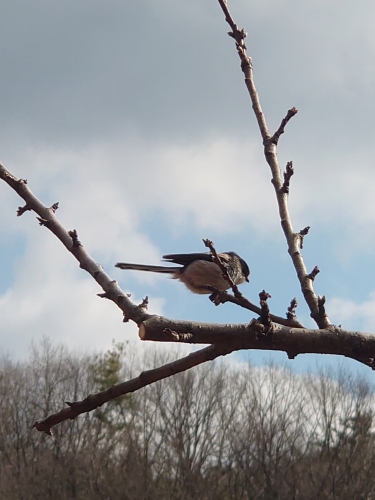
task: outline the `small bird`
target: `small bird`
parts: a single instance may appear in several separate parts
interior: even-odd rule
[[[170,274],[172,278],[178,279],[185,284],[188,289],[197,294],[209,294],[213,292],[206,287],[210,286],[222,291],[226,290],[230,288],[228,281],[224,278],[221,269],[213,260],[213,255],[210,253],[190,253],[186,254],[171,254],[163,256],[163,261],[180,265],[175,267],[159,266],[124,263],[119,262],[114,266],[123,269],[147,271]],[[235,284],[238,285],[249,281],[250,270],[247,264],[239,255],[234,252],[217,253],[226,267],[229,275]]]

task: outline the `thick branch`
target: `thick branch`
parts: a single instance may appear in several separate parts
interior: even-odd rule
[[[56,425],[62,422],[70,419],[74,419],[79,415],[93,410],[114,399],[129,393],[134,392],[146,386],[189,369],[205,362],[213,360],[222,355],[230,353],[233,349],[222,345],[220,346],[210,346],[192,353],[185,357],[154,369],[143,372],[137,377],[128,381],[115,385],[104,391],[95,394],[91,394],[83,400],[78,402],[67,402],[68,408],[64,408],[59,412],[51,415],[43,420],[35,422],[33,427],[40,431],[52,435],[51,428]]]
[[[372,368],[375,357],[375,335],[367,333],[361,333],[353,331],[346,331],[336,327],[316,330],[303,328],[295,328],[274,325],[273,333],[271,337],[264,335],[264,327],[259,322],[254,320],[249,324],[220,324],[173,320],[154,315],[139,325],[139,335],[142,340],[167,342],[174,341],[179,341],[184,343],[225,345],[233,350],[244,349],[253,349],[283,351],[288,354],[293,353],[293,358],[298,354],[304,354],[308,353],[342,355],[364,363]]]
[[[90,395],[82,401],[72,403],[68,402],[68,407],[34,424],[35,429],[50,434],[52,427],[68,419],[74,419],[80,414],[91,411],[101,406],[108,401],[137,390],[153,383],[191,368],[200,364],[241,349],[252,349],[285,351],[290,359],[301,353],[321,353],[341,355],[354,359],[374,369],[375,349],[375,335],[346,331],[336,328],[331,328],[324,330],[314,330],[280,327],[273,329],[272,335],[265,335],[263,325],[256,321],[243,325],[226,325],[180,321],[176,321],[157,316],[153,316],[140,324],[139,335],[142,340],[163,341],[175,341],[198,344],[205,343],[216,343],[178,360],[155,369],[142,372],[138,377],[114,386],[104,391]]]

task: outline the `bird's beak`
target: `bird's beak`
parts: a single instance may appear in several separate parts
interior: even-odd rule
[[[249,282],[249,278],[247,277],[245,278],[246,282]]]

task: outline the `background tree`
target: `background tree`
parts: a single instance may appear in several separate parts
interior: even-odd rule
[[[366,498],[375,491],[373,437],[374,396],[372,387],[359,376],[353,376],[344,371],[297,374],[286,368],[272,364],[257,368],[248,364],[229,366],[221,362],[201,366],[142,389],[118,405],[113,402],[78,419],[67,421],[56,427],[54,438],[32,431],[31,426],[37,414],[58,411],[63,395],[75,389],[78,399],[93,386],[104,361],[116,357],[128,371],[138,371],[137,362],[130,364],[126,345],[116,346],[101,356],[75,354],[62,347],[52,347],[47,341],[35,346],[27,360],[17,363],[3,357],[0,363],[0,494],[3,498],[143,498],[203,499],[286,498]],[[165,353],[151,353],[142,361],[146,368],[166,362]],[[103,418],[102,410],[106,416],[118,412],[118,418]]]

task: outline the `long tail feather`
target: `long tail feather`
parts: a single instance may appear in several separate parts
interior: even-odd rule
[[[120,263],[116,263],[115,267],[122,269],[129,270],[133,270],[153,272],[160,273],[172,274],[179,271],[182,268],[178,267],[172,267],[160,266],[146,265],[138,264],[124,263],[118,262]]]

